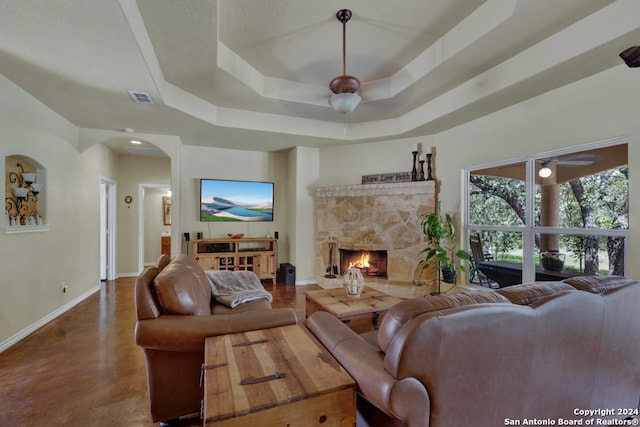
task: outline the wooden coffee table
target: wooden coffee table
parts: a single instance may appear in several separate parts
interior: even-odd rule
[[[313,290],[305,292],[306,302],[306,317],[316,311],[326,311],[336,316],[357,333],[361,333],[375,330],[390,307],[402,301],[402,299],[389,295],[365,286],[364,290],[359,298],[349,297],[342,288]]]
[[[298,324],[270,329],[213,337],[205,340],[205,361],[203,365],[204,381],[204,425],[220,427],[294,426],[324,425],[331,426],[356,426],[356,407],[355,382],[336,360]]]

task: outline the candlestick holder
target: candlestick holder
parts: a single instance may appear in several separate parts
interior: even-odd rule
[[[422,160],[419,160],[420,166],[420,176],[419,181],[425,181],[424,165],[425,161],[425,160],[420,159]]]
[[[427,176],[426,180],[430,181],[435,179],[432,176],[432,155],[433,154],[429,153],[425,156],[427,156]]]
[[[412,166],[411,179],[412,181],[416,181],[418,180],[417,176],[417,172],[416,163],[418,151],[412,151],[413,159]]]

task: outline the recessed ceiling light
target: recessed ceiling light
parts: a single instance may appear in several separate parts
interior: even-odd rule
[[[140,145],[142,144],[142,142],[137,140],[130,140],[130,142],[131,144]]]

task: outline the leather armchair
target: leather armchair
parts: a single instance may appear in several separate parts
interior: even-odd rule
[[[135,302],[138,321],[135,330],[135,342],[143,349],[146,361],[150,411],[153,422],[173,420],[182,416],[199,412],[203,393],[199,383],[201,366],[204,360],[204,342],[207,337],[240,332],[271,328],[297,323],[295,311],[291,308],[272,309],[270,303],[265,299],[251,301],[232,309],[217,303],[212,298],[209,282],[204,272],[194,259],[182,254],[171,260],[165,255],[161,256],[155,266],[149,267],[138,276],[135,287]]]

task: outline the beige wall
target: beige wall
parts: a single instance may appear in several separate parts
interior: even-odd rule
[[[600,141],[628,135],[629,158],[630,222],[630,254],[640,252],[640,227],[638,215],[633,214],[640,210],[640,121],[638,117],[638,98],[640,94],[640,72],[621,65],[609,70],[450,130],[431,137],[405,139],[322,149],[320,157],[320,186],[359,183],[362,174],[407,170],[411,162],[410,153],[413,142],[421,142],[424,147],[433,146],[435,151],[435,176],[439,184],[439,196],[445,211],[457,211],[461,203],[463,169],[471,166]],[[640,265],[630,261],[629,276],[640,277]]]
[[[171,162],[169,158],[163,157],[131,156],[119,156],[118,161],[118,173],[116,210],[117,222],[117,240],[116,244],[117,272],[118,276],[126,276],[137,275],[139,271],[139,219],[140,205],[143,194],[140,193],[140,186],[144,184],[171,186]],[[129,194],[134,198],[132,203],[126,204],[123,199]],[[160,213],[161,208],[157,208]]]
[[[5,234],[4,214],[0,220],[0,292],[0,343],[33,325],[82,296],[97,289],[99,282],[99,176],[117,178],[116,158],[104,146],[94,146],[80,153],[76,149],[77,128],[68,122],[0,75],[0,126],[2,133],[0,140],[0,153],[3,157],[15,154],[26,155],[38,161],[47,171],[46,187],[40,197],[46,197],[48,231],[14,234]],[[61,292],[62,281],[69,287],[66,293]],[[4,176],[4,161],[0,161],[1,176]]]
[[[168,187],[162,188],[156,188],[150,187],[145,189],[144,198],[144,261],[145,265],[154,264],[161,253],[161,236],[165,233],[170,233],[170,225],[164,225],[163,210],[163,197],[168,197]]]
[[[640,233],[637,213],[640,209],[640,121],[638,117],[637,95],[640,95],[640,72],[621,65],[568,86],[530,100],[437,136],[437,143],[441,162],[449,166],[440,175],[446,208],[453,209],[459,204],[462,182],[462,168],[485,163],[568,147],[576,147],[584,144],[607,140],[623,136],[628,137],[629,171],[629,221],[630,235],[629,244],[630,258],[628,276],[640,278],[640,265],[633,262],[633,254],[638,254]]]
[[[638,183],[640,123],[638,116],[637,96],[640,92],[640,72],[621,65],[578,82],[537,97],[436,136],[439,171],[438,178],[442,180],[442,192],[446,210],[455,209],[460,201],[462,169],[495,161],[509,159],[626,136],[629,144],[630,186],[630,229],[634,226],[634,212],[639,208],[640,196]]]
[[[418,148],[425,153],[433,144],[434,137],[430,136],[411,138],[362,144],[341,145],[320,149],[320,177],[318,185],[323,186],[345,185],[360,184],[362,175],[411,171],[412,157],[411,151],[414,143],[418,144]]]
[[[282,152],[272,153],[200,147],[196,146],[183,146],[181,153],[181,171],[179,175],[180,184],[178,194],[174,190],[174,203],[180,203],[179,235],[173,237],[181,239],[184,232],[190,232],[194,240],[196,232],[202,232],[205,238],[227,237],[227,233],[241,233],[249,237],[263,237],[269,235],[274,236],[274,232],[278,231],[280,236],[278,245],[279,262],[287,262],[289,251],[288,241],[290,228],[287,216],[287,206],[291,199],[287,189],[287,154]],[[199,187],[201,178],[258,181],[269,181],[275,183],[274,221],[260,223],[238,222],[216,223],[199,221]]]
[[[288,205],[289,257],[289,262],[296,267],[296,284],[303,284],[316,283],[316,260],[315,256],[316,250],[316,223],[315,216],[316,212],[315,193],[319,176],[319,150],[315,148],[303,147],[297,147],[289,152],[288,194],[292,196]]]

